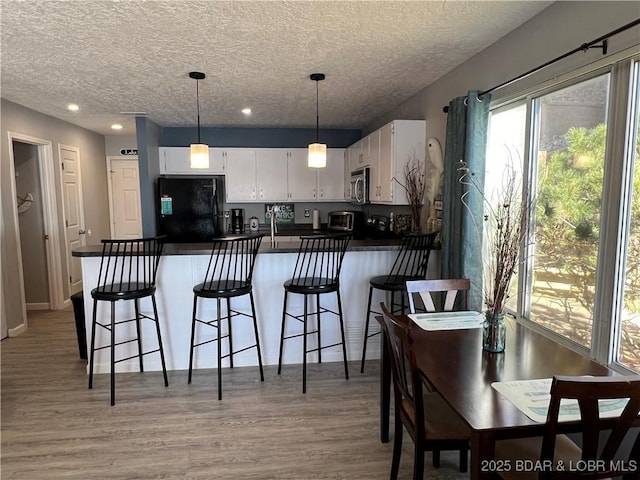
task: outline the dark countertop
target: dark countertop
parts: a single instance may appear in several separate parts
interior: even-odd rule
[[[365,240],[351,240],[346,251],[372,251],[397,250],[401,242],[400,239],[369,239]],[[163,255],[203,255],[210,254],[211,248],[209,243],[169,243],[164,246]],[[272,248],[269,236],[265,236],[261,244],[259,251],[260,254],[278,253],[297,253],[300,246],[300,241],[277,242]],[[72,255],[75,257],[99,257],[102,253],[102,244],[89,245],[73,250]]]

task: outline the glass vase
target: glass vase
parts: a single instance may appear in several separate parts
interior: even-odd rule
[[[483,323],[483,349],[489,352],[496,353],[503,352],[505,348],[505,337],[506,331],[503,313],[496,313],[489,311],[485,311],[485,319]]]

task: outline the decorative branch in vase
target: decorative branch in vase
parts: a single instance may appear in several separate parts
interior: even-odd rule
[[[522,189],[521,177],[514,166],[512,152],[508,150],[509,154],[504,169],[500,186],[487,195],[475,181],[474,174],[470,171],[465,162],[461,161],[458,170],[461,174],[459,181],[468,188],[461,198],[463,205],[469,208],[464,198],[469,195],[469,188],[479,192],[484,204],[484,222],[482,226],[476,225],[477,234],[483,236],[483,289],[484,301],[487,308],[486,313],[484,344],[485,350],[495,352],[504,351],[504,326],[503,321],[505,304],[508,299],[512,280],[523,260],[521,253],[527,242],[529,225],[535,201],[530,199]]]
[[[405,180],[404,184],[396,179],[396,180],[405,190],[406,195],[410,205],[412,217],[412,230],[416,233],[421,233],[421,217],[424,199],[426,185],[425,178],[425,163],[419,160],[414,150],[405,164],[404,168]]]

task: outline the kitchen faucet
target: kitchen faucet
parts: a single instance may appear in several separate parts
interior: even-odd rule
[[[270,210],[270,224],[271,246],[275,248],[275,235],[277,232],[277,224],[276,213],[277,209],[276,206],[272,206]]]

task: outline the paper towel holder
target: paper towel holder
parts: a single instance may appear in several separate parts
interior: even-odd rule
[[[320,217],[319,210],[317,209],[313,209],[312,215],[313,223],[313,230],[320,230]]]

